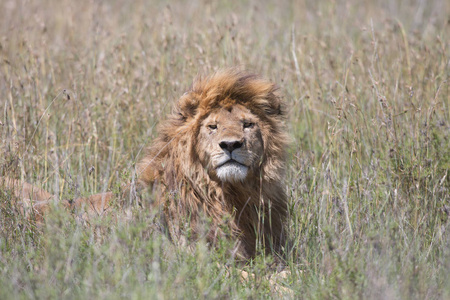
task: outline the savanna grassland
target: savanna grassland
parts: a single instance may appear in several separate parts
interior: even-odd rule
[[[66,200],[108,190],[119,194],[123,186],[134,179],[134,166],[155,135],[157,126],[198,74],[207,74],[223,67],[240,66],[276,82],[288,106],[287,129],[291,138],[286,183],[290,206],[289,231],[292,249],[286,257],[287,277],[278,279],[276,287],[269,279],[274,270],[271,257],[260,256],[246,266],[236,266],[228,256],[226,243],[216,251],[209,251],[205,243],[199,242],[194,253],[174,248],[165,236],[152,233],[149,228],[154,212],[129,200],[115,204],[118,217],[99,217],[88,225],[56,205],[41,228],[19,213],[9,192],[0,190],[0,299],[43,298],[107,299],[124,298],[136,299],[159,298],[187,299],[284,297],[310,299],[450,299],[450,293],[450,19],[450,2],[445,0],[351,1],[188,1],[184,2],[138,1],[0,0],[0,175],[28,181]],[[242,268],[253,275],[244,280],[240,277]]]

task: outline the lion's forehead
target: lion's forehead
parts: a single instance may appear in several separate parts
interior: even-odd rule
[[[238,123],[244,121],[255,121],[258,117],[252,113],[249,109],[242,105],[236,104],[229,106],[221,107],[214,110],[210,111],[204,119],[204,122],[220,122],[224,124],[231,124]]]

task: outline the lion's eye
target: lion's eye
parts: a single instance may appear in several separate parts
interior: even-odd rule
[[[254,125],[254,123],[250,122],[244,122],[244,128],[252,128]]]
[[[217,125],[215,124],[212,124],[208,125],[208,128],[212,130],[213,130],[217,129]]]

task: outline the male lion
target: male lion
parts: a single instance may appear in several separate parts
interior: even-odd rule
[[[138,188],[153,185],[157,191],[155,206],[159,211],[170,238],[175,242],[193,241],[205,234],[210,245],[215,245],[219,238],[227,237],[236,242],[235,253],[237,258],[245,260],[254,257],[261,245],[266,252],[281,253],[284,245],[286,233],[284,227],[287,215],[287,200],[283,183],[287,138],[284,132],[282,102],[273,84],[257,76],[233,69],[213,73],[210,77],[197,79],[189,90],[179,99],[172,114],[160,126],[158,136],[149,148],[145,156],[137,166]],[[63,202],[66,207],[80,207],[84,203],[90,212],[100,213],[108,206],[113,194],[105,193],[81,199]],[[34,195],[35,200],[44,200]],[[45,209],[38,207],[39,212]]]
[[[157,182],[162,196],[158,197],[157,204],[160,208],[172,239],[179,240],[184,221],[189,220],[193,238],[201,229],[199,225],[201,215],[206,215],[211,221],[207,239],[213,245],[217,238],[225,234],[223,228],[228,228],[231,235],[237,242],[236,252],[239,257],[246,259],[253,257],[256,253],[258,242],[268,251],[279,253],[285,242],[284,224],[287,216],[287,200],[283,183],[287,138],[284,132],[282,102],[273,84],[256,76],[232,69],[228,69],[195,81],[191,89],[180,98],[173,112],[166,121],[161,124],[158,136],[138,166],[139,183],[144,186]]]

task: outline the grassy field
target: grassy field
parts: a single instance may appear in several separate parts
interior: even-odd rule
[[[275,291],[270,281],[270,257],[259,257],[243,269],[255,275],[242,281],[239,267],[227,259],[226,245],[217,251],[208,251],[203,243],[198,244],[195,253],[175,249],[165,237],[150,232],[152,213],[133,204],[117,207],[118,214],[127,217],[98,219],[87,227],[65,211],[54,209],[43,228],[37,228],[15,211],[9,193],[0,190],[0,299],[43,298],[107,299],[190,298],[256,298],[279,297],[313,299],[450,299],[450,18],[450,4],[447,0],[349,1],[235,1],[187,1],[183,2],[139,1],[0,0],[0,175],[26,180],[65,199],[106,191],[117,191],[133,177],[134,165],[156,133],[157,124],[189,86],[195,76],[230,66],[243,66],[277,83],[289,107],[286,124],[291,138],[286,185],[290,203],[289,231],[294,248],[287,261],[288,277],[279,280],[278,286],[288,288]]]

